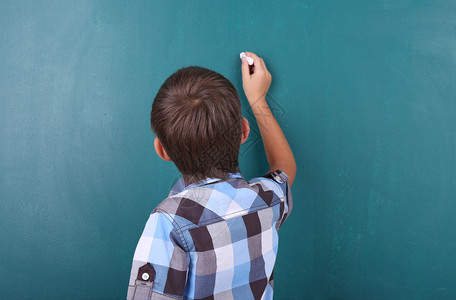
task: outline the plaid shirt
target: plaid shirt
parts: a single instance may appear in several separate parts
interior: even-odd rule
[[[278,229],[292,210],[292,197],[287,175],[279,169],[246,182],[238,169],[238,173],[230,173],[228,179],[222,181],[217,178],[210,178],[185,186],[182,178],[174,185],[167,198],[154,209],[149,218],[135,251],[129,284],[127,299],[268,299],[273,299],[273,270],[278,248]]]

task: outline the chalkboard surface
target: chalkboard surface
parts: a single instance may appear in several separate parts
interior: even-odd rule
[[[181,66],[198,65],[216,70],[231,80],[240,93],[244,114],[253,126],[248,142],[241,147],[240,168],[246,179],[264,174],[268,168],[258,131],[242,90],[239,52],[252,51],[263,57],[274,79],[267,98],[294,152],[299,170],[292,188],[295,209],[282,228],[275,274],[275,299],[456,299],[456,2],[448,0],[420,1],[404,0],[248,1],[2,1],[0,5],[0,290],[2,299],[125,299],[133,253],[149,213],[165,197],[180,175],[172,163],[162,161],[154,152],[149,116],[152,100],[163,81]]]

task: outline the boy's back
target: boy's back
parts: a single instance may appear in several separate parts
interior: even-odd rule
[[[183,175],[164,200],[151,213],[135,251],[128,290],[127,299],[272,299],[273,289],[273,271],[278,248],[278,229],[292,210],[291,186],[296,172],[296,166],[292,152],[279,126],[265,100],[265,96],[271,82],[271,77],[262,59],[250,52],[245,52],[255,60],[251,68],[243,58],[242,71],[244,91],[258,123],[270,169],[264,176],[245,181],[238,167],[239,146],[246,141],[250,130],[248,120],[242,117],[240,99],[234,86],[219,73],[200,67],[189,67],[178,70],[165,81],[154,100],[151,113],[151,127],[157,135],[154,141],[155,152],[164,160],[173,161]]]
[[[230,174],[229,179],[222,181],[213,178],[183,188],[182,179],[175,185],[167,198],[152,213],[146,225],[135,254],[130,280],[128,299],[155,299],[155,293],[188,299],[272,299],[273,287],[273,270],[278,248],[278,230],[293,205],[287,175],[279,170],[246,182],[240,172]],[[145,293],[151,297],[135,297],[135,292],[139,295]],[[149,280],[154,281],[153,286],[145,284]],[[148,264],[156,271],[155,278]]]

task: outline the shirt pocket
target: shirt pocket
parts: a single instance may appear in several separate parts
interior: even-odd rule
[[[132,297],[127,299],[136,300],[148,300],[152,299],[152,291],[154,283],[155,275],[156,274],[154,269],[150,263],[148,263],[139,268],[138,273],[137,279],[135,281],[135,285],[129,287],[129,293]]]

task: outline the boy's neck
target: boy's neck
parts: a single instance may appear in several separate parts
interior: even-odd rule
[[[197,177],[193,175],[183,174],[183,178],[185,186],[188,186],[192,184],[198,183],[205,180],[217,178],[218,179],[225,180],[229,178],[230,176],[230,174],[240,173],[240,171],[239,167],[236,167],[236,169],[232,171],[234,172],[228,172],[230,171],[223,172],[223,176],[218,176],[220,177],[214,176],[204,176],[204,178],[200,177]]]

